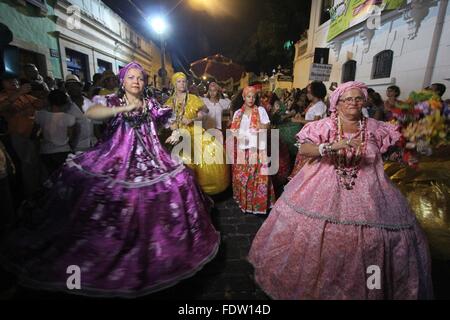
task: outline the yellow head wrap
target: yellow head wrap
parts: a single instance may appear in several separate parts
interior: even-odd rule
[[[175,88],[176,84],[176,82],[178,79],[185,78],[185,79],[187,78],[185,74],[181,72],[179,72],[175,73],[172,77],[172,84]]]

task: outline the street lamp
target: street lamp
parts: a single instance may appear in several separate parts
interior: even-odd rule
[[[161,47],[161,67],[158,71],[158,75],[161,77],[162,87],[163,89],[166,85],[167,71],[166,72],[165,63],[165,44],[164,35],[166,32],[168,28],[168,24],[167,23],[163,17],[158,16],[153,18],[149,21],[152,28],[160,37]]]

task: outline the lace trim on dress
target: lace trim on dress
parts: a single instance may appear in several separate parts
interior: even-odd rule
[[[75,167],[79,170],[88,175],[97,177],[105,179],[110,185],[114,185],[118,184],[122,185],[126,188],[139,188],[149,186],[160,182],[165,181],[175,176],[184,170],[185,168],[184,164],[179,164],[173,171],[166,173],[162,174],[158,177],[154,179],[146,180],[138,182],[133,182],[111,178],[110,176],[103,174],[91,172],[85,169],[80,165],[74,161],[75,155],[72,154],[67,157],[66,164],[70,167]]]
[[[110,298],[114,297],[127,298],[136,298],[156,292],[172,287],[181,281],[190,278],[204,268],[204,266],[214,259],[218,252],[220,244],[220,235],[218,232],[219,239],[208,256],[207,256],[190,270],[184,273],[167,280],[159,282],[145,288],[137,290],[119,290],[111,289],[111,290],[86,287],[82,287],[82,290],[69,290],[65,283],[47,283],[35,280],[31,278],[23,267],[12,263],[2,256],[0,254],[0,261],[5,268],[10,271],[18,274],[19,278],[18,282],[22,285],[27,287],[41,290],[43,289],[52,291],[65,292],[82,296],[99,297],[106,297]]]
[[[313,212],[308,211],[302,208],[300,208],[291,204],[283,197],[279,199],[281,200],[290,208],[298,213],[302,214],[308,217],[325,221],[335,224],[347,225],[364,226],[379,228],[395,230],[407,229],[411,228],[415,225],[414,221],[408,224],[390,224],[376,223],[364,221],[341,220],[329,217],[319,213]]]

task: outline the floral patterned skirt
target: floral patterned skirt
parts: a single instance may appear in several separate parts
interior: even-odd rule
[[[261,174],[265,165],[260,160],[255,164],[250,164],[250,154],[249,150],[245,150],[245,164],[233,164],[232,169],[232,177],[233,197],[238,204],[242,211],[255,214],[267,214],[268,210],[272,207],[275,202],[275,194],[270,175]]]

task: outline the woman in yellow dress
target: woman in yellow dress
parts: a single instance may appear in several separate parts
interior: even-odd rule
[[[178,143],[181,137],[190,137],[190,148],[189,152],[184,149],[179,155],[186,165],[194,170],[198,182],[203,191],[211,196],[222,192],[226,190],[230,183],[229,167],[226,163],[221,131],[214,136],[202,128],[202,119],[208,111],[202,100],[198,97],[187,92],[186,77],[184,73],[179,72],[173,75],[172,80],[172,84],[174,87],[174,94],[167,100],[165,104],[173,109],[176,116],[175,122],[171,129],[173,130],[172,135],[165,141],[173,145]]]

